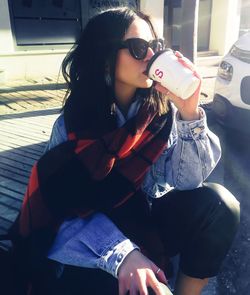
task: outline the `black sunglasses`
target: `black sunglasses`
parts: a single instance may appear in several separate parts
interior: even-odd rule
[[[163,50],[164,48],[164,41],[161,39],[156,39],[149,41],[139,38],[130,38],[126,40],[121,42],[119,48],[119,49],[123,49],[125,48],[129,49],[129,51],[132,57],[138,60],[142,60],[146,57],[148,50],[149,46],[154,52],[154,53],[160,50]]]

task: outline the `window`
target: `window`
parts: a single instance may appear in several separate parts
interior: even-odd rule
[[[79,35],[81,30],[81,11],[80,0],[9,0],[9,3],[13,33],[16,40],[16,45],[22,47],[26,46],[70,44],[74,44]]]

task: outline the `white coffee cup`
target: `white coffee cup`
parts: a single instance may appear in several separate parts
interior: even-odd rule
[[[159,82],[159,83],[177,96],[183,99],[187,99],[189,97],[195,92],[198,87],[200,83],[200,79],[195,76],[194,71],[182,64],[178,57],[174,53],[171,49],[167,49],[158,52],[152,57],[147,66],[146,74],[153,80]],[[191,63],[187,58],[181,56],[181,60]]]

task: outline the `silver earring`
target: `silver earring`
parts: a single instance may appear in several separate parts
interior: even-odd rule
[[[111,77],[109,73],[106,73],[105,76],[105,81],[107,86],[111,86],[112,82]]]

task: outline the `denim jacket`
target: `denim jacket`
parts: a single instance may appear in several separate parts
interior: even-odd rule
[[[168,146],[157,161],[152,165],[143,182],[142,189],[148,198],[167,197],[166,193],[173,189],[184,190],[193,189],[200,186],[212,171],[219,160],[221,155],[220,143],[218,137],[208,129],[204,110],[200,107],[200,119],[193,121],[184,121],[180,120],[178,112],[173,108],[173,115],[174,121],[168,142]],[[92,268],[99,268],[111,274],[116,278],[119,267],[127,255],[132,251],[139,248],[122,233],[108,217],[101,213],[96,213],[87,218],[77,218],[64,221],[60,228],[53,244],[48,254],[49,258],[63,264]],[[47,150],[67,140],[67,136],[65,127],[63,114],[61,114],[54,124],[51,136],[46,149]],[[139,108],[139,103],[136,101],[131,104],[126,119],[117,107],[116,109],[117,121],[118,127],[122,126],[127,120],[136,114]]]

